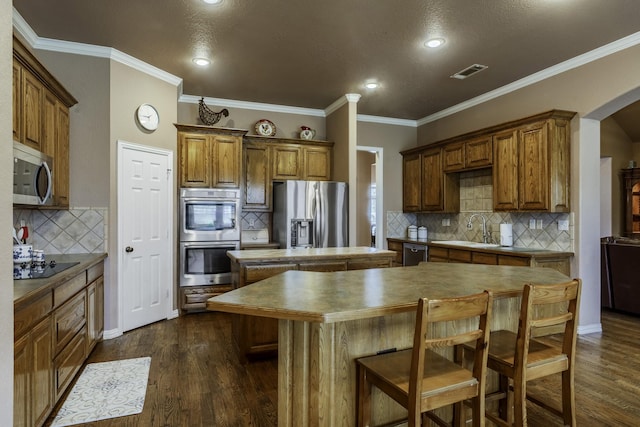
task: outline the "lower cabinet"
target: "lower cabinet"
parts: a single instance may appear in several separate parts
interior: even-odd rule
[[[206,301],[210,298],[220,295],[233,289],[232,285],[216,285],[214,286],[192,286],[179,288],[179,295],[180,301],[179,305],[181,309],[186,312],[206,311]]]
[[[103,263],[99,262],[70,279],[47,289],[36,297],[16,302],[14,312],[14,426],[42,426],[57,402],[65,392],[84,363],[96,343],[103,338],[104,322],[103,318],[104,294]]]
[[[471,263],[476,264],[514,266],[543,267],[552,268],[570,277],[570,262],[571,254],[563,253],[555,254],[551,253],[534,255],[525,253],[521,253],[518,255],[511,255],[488,251],[469,250],[429,245],[428,256],[429,262]]]

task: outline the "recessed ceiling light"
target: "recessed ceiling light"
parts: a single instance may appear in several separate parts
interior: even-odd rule
[[[379,83],[371,81],[365,83],[365,87],[368,89],[375,89],[379,87]]]
[[[425,41],[425,46],[431,48],[436,48],[440,46],[445,43],[445,40],[441,38],[433,38],[435,39],[431,39],[426,42]]]
[[[193,61],[196,65],[201,66],[206,66],[210,64],[211,62],[210,60],[205,58],[200,57],[198,58],[194,58]]]
[[[218,4],[222,2],[222,0],[203,0],[205,3],[210,4]]]

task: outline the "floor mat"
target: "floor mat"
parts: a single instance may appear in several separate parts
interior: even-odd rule
[[[77,381],[50,427],[60,427],[100,420],[136,414],[142,412],[144,404],[151,360],[149,357],[88,364]]]

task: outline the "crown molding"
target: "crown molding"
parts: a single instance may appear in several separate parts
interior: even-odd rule
[[[110,59],[128,66],[139,71],[176,86],[182,86],[182,79],[147,63],[124,53],[116,49],[106,47],[39,37],[22,17],[14,7],[13,10],[13,24],[14,28],[30,45],[34,49],[66,53]]]
[[[640,44],[640,32],[638,32],[588,52],[555,65],[492,91],[486,93],[423,118],[416,121],[419,126],[438,120],[499,97],[536,83],[567,71],[581,66],[605,57],[620,51]]]
[[[321,117],[325,117],[324,110],[299,107],[288,106],[273,104],[244,101],[218,98],[204,97],[205,101],[208,105],[213,105],[228,108],[235,108],[282,113]],[[197,104],[202,96],[189,95],[181,94],[178,100],[180,102]]]
[[[400,126],[417,128],[418,125],[416,120],[404,119],[400,119],[378,116],[365,115],[357,114],[357,122],[366,122],[382,124],[395,125]]]

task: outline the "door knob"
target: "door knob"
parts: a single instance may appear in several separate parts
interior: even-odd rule
[[[126,252],[129,253],[134,251],[134,250],[131,246],[127,246],[125,249]]]

